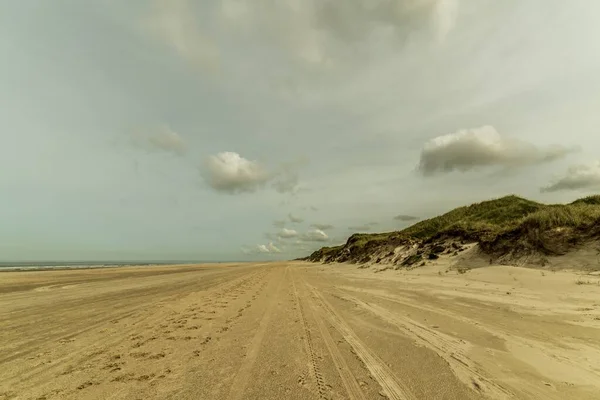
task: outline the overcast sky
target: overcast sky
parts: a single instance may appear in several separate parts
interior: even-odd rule
[[[600,24],[600,2],[584,0],[346,0],[82,1],[14,0],[0,5],[0,258],[4,260],[99,260],[130,259],[225,260],[293,258],[322,246],[341,243],[354,231],[384,231],[398,229],[457,206],[512,193],[544,202],[565,202],[600,190]]]

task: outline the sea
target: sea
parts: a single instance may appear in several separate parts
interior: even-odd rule
[[[7,271],[35,271],[46,270],[69,269],[82,269],[115,267],[136,266],[145,266],[149,267],[154,266],[178,264],[178,265],[189,264],[223,263],[223,261],[186,261],[172,260],[168,261],[163,260],[159,261],[73,261],[53,261],[19,262],[0,262],[0,272]]]

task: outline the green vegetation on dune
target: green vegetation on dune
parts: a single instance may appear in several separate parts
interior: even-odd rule
[[[600,195],[586,197],[567,204],[547,205],[511,195],[458,208],[436,217],[421,221],[401,231],[369,234],[355,234],[350,237],[345,245],[322,249],[309,256],[310,260],[330,260],[364,262],[375,252],[389,252],[398,245],[409,243],[427,243],[446,237],[475,242],[479,242],[488,252],[507,252],[514,248],[551,253],[561,254],[584,237],[600,235]]]
[[[504,197],[457,208],[443,215],[422,221],[401,231],[401,234],[418,239],[427,239],[448,232],[462,232],[466,235],[477,235],[481,233],[496,233],[508,228],[514,227],[521,219],[546,207],[542,204],[511,195]]]
[[[585,204],[596,205],[600,205],[600,195],[591,195],[593,196],[588,196],[577,200],[570,204]]]
[[[568,227],[569,228],[585,228],[598,223],[600,216],[600,203],[575,202],[567,205],[552,205],[546,206],[538,211],[531,214],[519,221],[519,225],[525,227],[533,227],[541,229],[548,229]]]

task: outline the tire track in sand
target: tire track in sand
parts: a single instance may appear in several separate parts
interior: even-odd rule
[[[262,343],[270,323],[282,284],[288,272],[287,267],[278,279],[276,290],[271,294],[268,306],[260,322],[256,332],[251,342],[245,359],[233,380],[227,399],[232,400],[239,400],[244,398],[246,388],[254,365]]]
[[[409,319],[400,317],[379,305],[369,303],[349,295],[344,295],[343,298],[370,312],[379,318],[395,326],[408,337],[420,344],[432,350],[440,357],[445,360],[455,374],[460,380],[479,394],[483,394],[495,399],[513,399],[514,395],[485,375],[467,356],[468,346],[463,345],[461,341],[450,336],[426,327]]]
[[[322,338],[330,354],[337,371],[341,378],[349,399],[352,400],[366,400],[366,399],[354,375],[352,374],[350,369],[337,347],[334,341],[322,320],[317,314],[314,305],[311,306],[311,310],[320,332]]]
[[[294,279],[292,278],[293,291],[302,322],[304,334],[304,341],[303,339],[305,350],[309,357],[309,373],[314,379],[319,397],[322,400],[327,399],[325,382],[318,366],[317,359],[314,349],[311,332],[306,321],[304,310],[298,294]]]
[[[407,387],[397,380],[393,373],[385,363],[368,349],[352,330],[334,310],[330,304],[317,292],[315,288],[307,284],[314,297],[315,301],[320,305],[327,319],[344,338],[345,341],[351,346],[375,379],[380,385],[385,395],[391,400],[417,400]]]

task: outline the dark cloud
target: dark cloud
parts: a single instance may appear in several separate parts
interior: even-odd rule
[[[487,167],[501,167],[510,168],[547,163],[560,159],[577,150],[576,148],[568,148],[556,145],[543,148],[539,148],[532,144],[515,138],[501,136],[492,126],[484,126],[480,128],[465,130],[435,138],[426,143],[421,153],[418,169],[422,175],[428,176],[456,171],[465,172]]]
[[[598,162],[586,165],[576,165],[569,167],[565,175],[549,185],[540,189],[544,192],[569,191],[574,190],[600,190],[600,160]]]
[[[404,37],[421,28],[433,26],[437,35],[441,39],[453,28],[458,4],[458,0],[436,0],[424,1],[420,0],[384,1],[370,2],[371,1],[332,1],[318,2],[315,15],[317,27],[327,31],[339,40],[346,42],[353,42],[362,41],[370,35],[371,31],[379,27],[393,28],[397,36]]]

